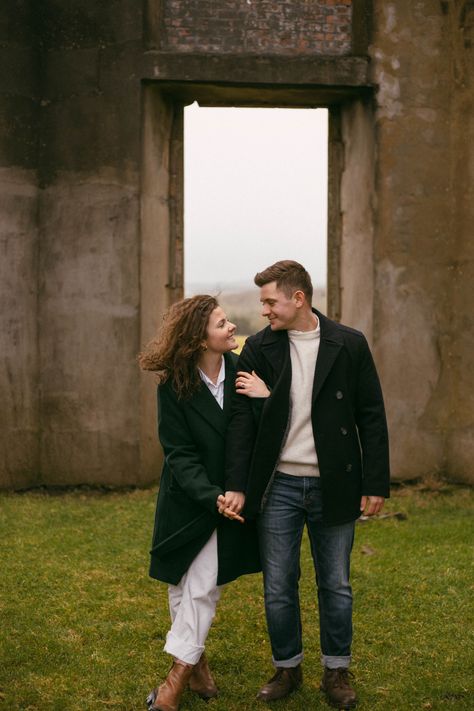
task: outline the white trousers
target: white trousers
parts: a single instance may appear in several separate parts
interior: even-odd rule
[[[223,586],[217,586],[218,563],[217,546],[217,531],[214,531],[209,540],[201,550],[192,563],[188,570],[177,585],[168,587],[169,606],[172,624],[167,636],[164,651],[189,664],[196,664],[204,651],[204,647],[212,621],[215,615],[216,606]]]

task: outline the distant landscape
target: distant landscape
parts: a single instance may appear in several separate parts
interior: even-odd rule
[[[247,286],[231,285],[207,284],[188,284],[185,295],[189,296],[200,293],[208,293],[217,297],[229,319],[237,324],[237,332],[239,336],[248,336],[267,326],[267,320],[260,316],[261,306],[259,299],[259,291],[257,287],[249,288]],[[314,288],[313,306],[324,313],[326,309],[326,290],[321,287]]]

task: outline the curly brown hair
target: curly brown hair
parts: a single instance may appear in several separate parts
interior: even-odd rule
[[[172,305],[164,314],[162,327],[157,337],[150,342],[138,357],[141,369],[153,371],[157,374],[159,383],[163,383],[170,379],[173,387],[179,398],[189,398],[198,388],[201,382],[197,365],[199,357],[203,349],[203,342],[206,338],[209,318],[213,310],[220,305],[214,297],[207,295],[198,295],[182,300]]]

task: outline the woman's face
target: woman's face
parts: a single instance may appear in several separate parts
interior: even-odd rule
[[[236,325],[227,320],[227,316],[221,307],[216,307],[211,313],[209,318],[207,330],[207,336],[204,342],[208,351],[222,354],[238,347],[238,344],[234,337],[236,329]]]

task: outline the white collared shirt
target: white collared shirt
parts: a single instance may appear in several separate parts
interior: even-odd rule
[[[198,368],[200,376],[203,381],[207,386],[221,408],[223,410],[224,398],[224,391],[225,369],[225,361],[222,357],[222,362],[216,384],[199,368]]]

